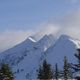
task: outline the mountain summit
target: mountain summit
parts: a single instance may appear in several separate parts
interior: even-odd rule
[[[47,54],[47,58],[48,62],[52,64],[53,65],[57,63],[58,63],[60,67],[62,66],[63,62],[63,60],[61,60],[65,57],[63,56],[67,56],[68,57],[70,62],[74,62],[75,60],[74,54],[76,53],[76,44],[70,39],[72,38],[66,35],[61,35],[54,45],[49,48],[48,49],[45,53]]]

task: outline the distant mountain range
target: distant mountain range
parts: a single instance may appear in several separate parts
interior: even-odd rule
[[[39,41],[37,41],[32,37],[28,37],[26,40],[19,44],[1,53],[0,54],[0,61],[5,63],[9,63],[9,64],[11,67],[15,75],[15,80],[21,80],[32,79],[36,79],[37,75],[37,71],[35,70],[38,70],[40,64],[42,64],[43,60],[46,59],[48,63],[50,63],[53,67],[57,62],[60,68],[61,67],[63,66],[63,60],[64,56],[68,56],[66,57],[68,58],[70,62],[74,62],[74,64],[76,60],[75,59],[74,54],[76,53],[76,49],[79,48],[80,41],[71,37],[66,35],[62,35],[57,39],[56,40],[54,36],[50,34],[51,35],[46,35],[42,37]]]

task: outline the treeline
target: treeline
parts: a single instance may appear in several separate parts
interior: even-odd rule
[[[60,80],[58,79],[65,80],[71,80],[75,79],[80,80],[80,49],[77,49],[77,53],[74,55],[77,60],[77,63],[76,64],[69,62],[67,56],[64,56],[64,63],[63,61],[64,65],[62,69],[63,70],[60,70],[58,64],[56,63],[54,67],[54,68],[45,60],[44,60],[42,65],[40,65],[38,72],[37,79],[42,80],[52,80],[50,79],[56,80]]]

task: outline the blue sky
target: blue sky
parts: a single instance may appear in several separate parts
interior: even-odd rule
[[[73,11],[79,8],[80,8],[80,1],[78,0],[73,1],[75,0],[0,0],[0,31],[2,31],[12,29],[16,30],[18,29],[23,30],[28,29],[32,29],[36,30],[34,29],[38,27],[38,25],[40,25],[42,23],[46,22],[51,19],[54,19],[54,17],[59,17],[65,15],[69,12]]]
[[[80,0],[0,0],[0,52],[13,46],[21,42],[27,38],[29,36],[35,34],[34,36],[38,38],[40,38],[40,36],[44,36],[42,35],[53,33],[54,35],[56,34],[60,34],[64,33],[69,35],[73,37],[80,38]]]

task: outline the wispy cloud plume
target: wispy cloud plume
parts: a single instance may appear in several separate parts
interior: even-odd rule
[[[80,40],[80,10],[79,10],[75,12],[73,12],[62,18],[61,23],[60,21],[60,26],[64,27],[62,29],[62,33],[65,33],[76,38],[79,38]]]
[[[52,34],[58,36],[60,36],[62,34],[66,34],[72,36],[72,37],[80,39],[80,10],[75,10],[77,11],[72,12],[67,15],[63,16],[60,18],[58,18],[54,23],[54,20],[49,22],[47,22],[38,26],[37,31],[37,33],[34,31],[31,30],[25,30],[27,31],[19,30],[8,30],[1,33],[0,34],[0,51],[2,51],[11,47],[19,43],[24,40],[29,36],[34,34],[34,32],[35,32],[35,35],[34,35],[38,40],[43,36],[46,34]]]
[[[0,52],[9,48],[10,48],[15,45],[21,42],[27,38],[29,36],[33,34],[33,31],[27,30],[29,31],[17,30],[9,30],[5,31],[1,33],[0,34]]]
[[[42,24],[39,28],[38,32],[33,36],[38,39],[38,40],[45,35],[53,34],[56,35],[57,33],[57,31],[58,33],[61,28],[59,26],[52,23],[46,23]]]
[[[52,33],[53,35],[60,36],[62,34],[66,34],[76,38],[79,38],[80,40],[80,10],[79,10],[72,12],[68,14],[57,19],[55,23],[54,24],[54,20],[50,22],[46,23],[45,24],[40,26],[41,28],[41,29],[37,34],[36,36],[40,37],[44,35],[44,34],[48,34]]]

